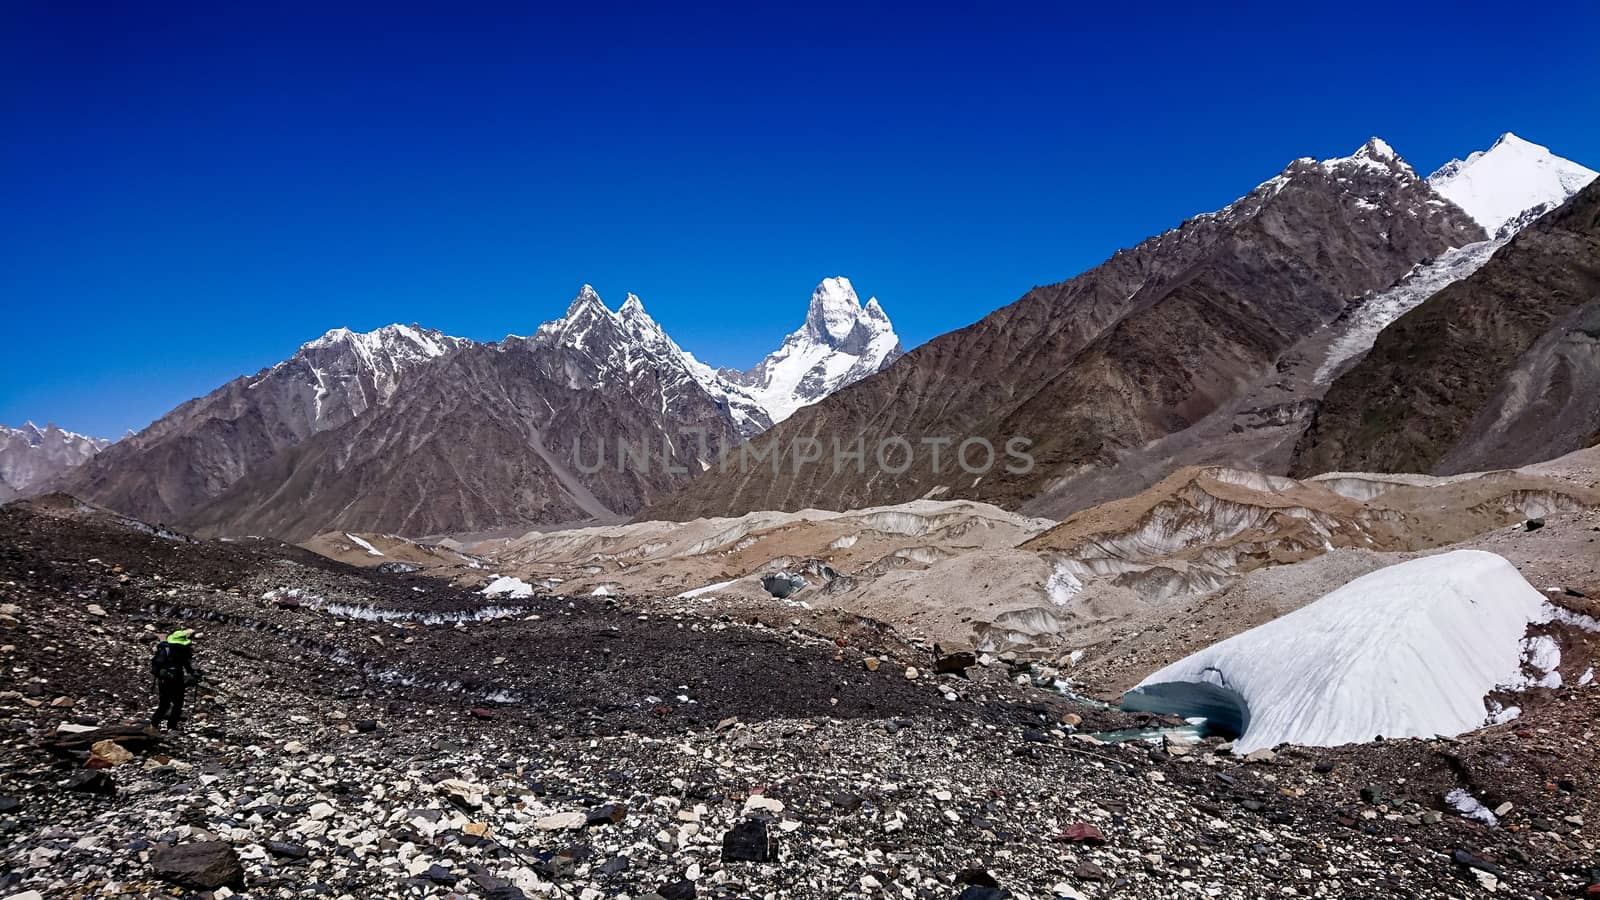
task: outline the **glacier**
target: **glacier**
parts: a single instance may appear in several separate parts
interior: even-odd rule
[[[1483,551],[1459,550],[1392,565],[1357,579],[1294,612],[1220,642],[1149,675],[1123,697],[1123,708],[1207,719],[1218,728],[1238,734],[1236,753],[1286,744],[1333,746],[1385,738],[1454,736],[1489,724],[1485,698],[1496,690],[1528,687],[1524,666],[1550,659],[1544,641],[1527,642],[1529,626],[1574,618],[1553,606],[1503,557]],[[1544,659],[1530,659],[1527,651],[1536,647]]]

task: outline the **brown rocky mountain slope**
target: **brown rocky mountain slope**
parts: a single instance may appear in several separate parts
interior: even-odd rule
[[[1522,232],[1472,276],[1447,287],[1385,329],[1365,358],[1333,383],[1313,423],[1296,449],[1293,472],[1300,475],[1333,470],[1359,470],[1451,473],[1547,459],[1600,441],[1600,182],[1596,182]]]
[[[426,329],[394,325],[363,335],[339,328],[303,345],[291,358],[251,376],[238,377],[206,395],[184,403],[135,435],[129,435],[65,477],[58,485],[70,493],[150,522],[176,522],[194,508],[218,496],[253,467],[323,431],[336,428],[387,402],[412,372],[468,343]]]
[[[835,465],[829,453],[819,465],[734,466],[735,472],[711,472],[649,508],[652,519],[735,514],[757,509],[851,508],[900,502],[922,496],[961,497],[1015,506],[1037,495],[1054,480],[1088,466],[1109,464],[1117,451],[1181,430],[1208,414],[1250,380],[1264,373],[1295,341],[1337,317],[1352,298],[1392,284],[1420,261],[1486,237],[1479,225],[1439,196],[1382,142],[1375,139],[1351,157],[1321,162],[1302,158],[1225,210],[1192,219],[1071,280],[1039,288],[972,325],[934,339],[883,371],[799,413],[754,441],[755,452],[794,457],[800,443],[867,449],[867,465]],[[1036,465],[1026,473],[1005,472],[999,464],[980,477],[960,470],[951,459],[960,440],[979,436],[1001,449],[1013,435],[1028,438]],[[880,443],[900,434],[921,449],[904,473],[883,472],[871,459]],[[937,469],[925,441],[949,439]],[[892,450],[885,457],[896,466],[905,458]],[[981,469],[981,447],[970,460]]]
[[[739,439],[727,411],[705,392],[668,382],[667,374],[644,366],[633,371],[628,382],[595,389],[603,374],[582,372],[593,358],[545,336],[493,345],[473,345],[418,373],[381,409],[321,433],[255,467],[216,498],[184,514],[183,523],[205,534],[266,534],[299,540],[329,529],[387,531],[413,535],[485,531],[514,525],[619,520],[702,466],[696,444],[679,436],[684,429],[702,429],[711,448],[730,445]],[[647,446],[649,457],[643,464],[617,465],[617,436],[622,435],[632,447]],[[606,464],[594,468],[604,447]]]

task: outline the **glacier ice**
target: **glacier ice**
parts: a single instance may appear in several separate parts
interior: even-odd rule
[[[1528,626],[1564,618],[1505,558],[1483,551],[1459,550],[1393,565],[1357,579],[1294,612],[1213,645],[1151,674],[1124,697],[1125,708],[1191,716],[1218,717],[1216,724],[1239,731],[1239,753],[1283,743],[1326,746],[1368,741],[1376,737],[1425,737],[1460,734],[1487,724],[1486,697],[1498,688],[1526,686],[1523,665],[1530,659],[1541,666],[1552,658],[1544,641],[1526,642]]]

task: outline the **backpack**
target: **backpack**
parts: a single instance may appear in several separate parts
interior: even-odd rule
[[[165,679],[173,679],[179,677],[182,669],[181,661],[176,658],[177,654],[171,644],[164,641],[157,644],[151,660],[152,674],[158,678]]]

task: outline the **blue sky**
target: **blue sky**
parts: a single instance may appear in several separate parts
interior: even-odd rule
[[[1343,5],[1289,12],[1265,6],[1223,13],[1149,4],[1082,13],[1060,5],[806,5],[803,10],[586,4],[582,10],[478,6],[227,9],[238,5],[11,3],[0,5],[0,286],[6,329],[0,368],[0,423],[53,420],[71,429],[113,436],[229,379],[277,361],[326,329],[412,321],[479,340],[532,331],[590,281],[614,308],[632,290],[681,343],[712,364],[749,366],[798,324],[814,283],[841,273],[881,300],[908,346],[972,321],[1037,285],[1067,278],[1146,236],[1231,201],[1296,157],[1345,155],[1378,133],[1423,172],[1512,131],[1592,167],[1600,165],[1600,72],[1592,42],[1600,24],[1594,4],[1416,5],[1409,11]]]

